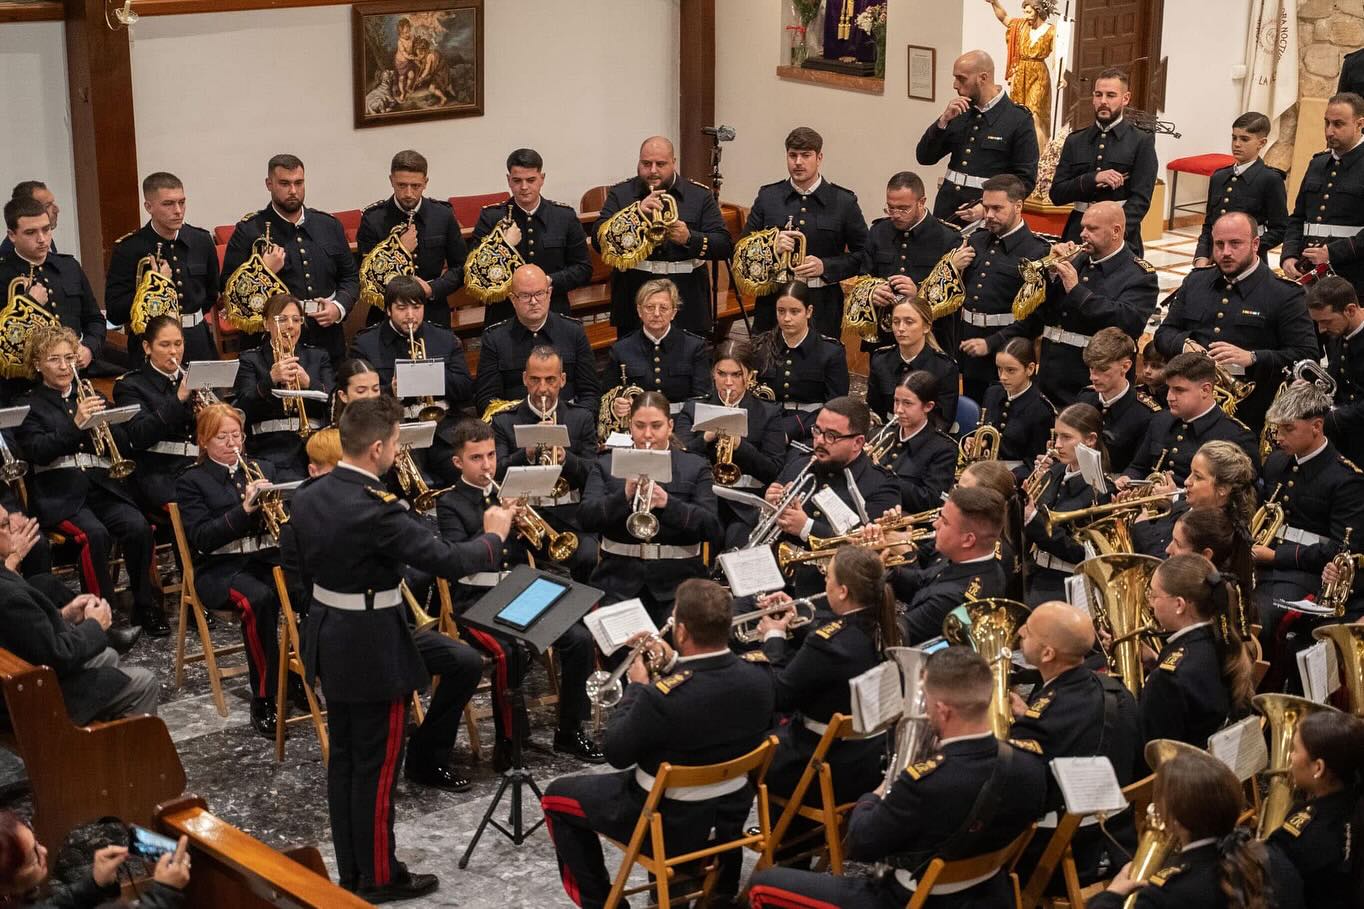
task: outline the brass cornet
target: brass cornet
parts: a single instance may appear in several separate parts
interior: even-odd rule
[[[824,592],[812,596],[783,602],[742,614],[732,619],[732,634],[740,643],[748,644],[759,643],[758,625],[762,618],[791,610],[796,613],[787,625],[789,630],[810,624],[815,618],[815,602],[826,597]]]
[[[1282,488],[1281,482],[1274,489],[1264,504],[1257,509],[1253,517],[1250,530],[1253,546],[1272,546],[1285,523],[1286,517],[1283,507],[1276,501]]]
[[[425,422],[438,422],[445,416],[446,410],[439,406],[433,396],[424,396],[421,401],[422,406],[418,413],[418,420]],[[409,359],[418,361],[427,359],[425,338],[416,338],[414,327],[410,324],[407,329],[409,345]]]
[[[537,449],[535,461],[541,466],[558,466],[562,463],[556,447],[540,445]],[[542,423],[551,424],[555,422],[557,415],[557,401],[553,412],[548,409],[548,395],[543,395],[541,401]],[[570,487],[567,479],[561,474],[552,490],[552,497],[558,499],[568,494]]]
[[[956,470],[957,479],[972,463],[997,460],[1002,441],[1002,433],[987,422],[987,410],[982,407],[977,427],[969,433],[963,436],[959,442],[959,449]]]
[[[1227,416],[1234,416],[1238,405],[1251,395],[1255,389],[1255,383],[1238,379],[1232,375],[1220,364],[1216,360],[1212,360],[1216,374],[1216,384],[1214,388],[1214,395],[1219,406]],[[1193,339],[1186,339],[1184,346],[1184,351],[1207,354],[1207,349]]]
[[[877,432],[868,443],[865,450],[872,463],[881,466],[884,458],[899,445],[900,428],[898,421],[892,418],[884,425]]]
[[[570,558],[577,551],[579,540],[574,532],[556,532],[549,523],[528,504],[523,506],[515,521],[517,532],[534,548],[546,547],[546,551],[552,560],[562,562]],[[492,480],[493,487],[498,493],[501,502],[501,486]]]
[[[287,357],[293,357],[296,351],[297,335],[286,335],[282,325],[282,316],[276,315],[274,319],[277,330],[271,339],[273,357],[276,363]],[[307,439],[313,432],[304,397],[292,397],[285,402],[285,412],[291,409],[295,411],[297,422],[296,431],[300,438]],[[296,391],[301,390],[301,386],[297,378],[290,380],[287,387]]]
[[[261,492],[258,496],[257,501],[268,532],[274,541],[278,543],[282,526],[289,519],[280,493],[273,490]],[[235,453],[247,485],[267,480],[257,462],[245,459],[242,450],[238,448]]]
[[[716,459],[713,469],[713,478],[715,483],[728,487],[733,486],[742,478],[742,470],[733,462],[733,455],[738,443],[738,438],[726,432],[721,431],[716,434]],[[722,405],[728,407],[735,406],[728,402],[725,395],[721,393],[720,398]]]
[[[88,430],[91,434],[95,455],[110,459],[109,477],[120,480],[133,474],[137,465],[132,461],[124,458],[119,451],[111,428],[108,423],[101,422]],[[103,400],[90,382],[80,377],[74,362],[71,365],[74,380],[77,405],[87,400]]]
[[[1035,503],[1039,501],[1051,484],[1050,470],[1059,455],[1056,446],[1056,432],[1053,428],[1043,462],[1036,467],[1023,482],[1022,488],[1026,497]]]

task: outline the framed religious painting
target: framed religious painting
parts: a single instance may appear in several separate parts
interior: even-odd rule
[[[353,80],[355,128],[365,128],[423,120],[483,115],[484,94],[484,12],[482,0],[381,0],[353,4]]]

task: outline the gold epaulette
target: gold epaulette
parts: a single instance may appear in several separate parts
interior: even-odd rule
[[[397,496],[385,490],[378,489],[370,486],[365,486],[366,491],[377,499],[386,504],[391,504],[399,500]]]
[[[1156,399],[1144,391],[1137,391],[1136,396],[1138,401],[1150,410],[1154,412],[1159,412],[1164,409]]]
[[[661,693],[666,695],[684,683],[693,676],[693,670],[683,670],[658,680],[655,683],[655,688]]]
[[[746,652],[741,655],[741,659],[754,663],[766,663],[770,662],[766,654],[760,650]]]
[[[1172,865],[1159,869],[1150,879],[1150,885],[1157,887],[1163,887],[1165,883],[1175,876],[1186,870],[1186,866],[1182,865]]]
[[[1152,274],[1156,272],[1156,268],[1143,258],[1134,255],[1134,260],[1136,263],[1144,272]]]
[[[1043,753],[1042,748],[1037,741],[1030,739],[1017,739],[1011,738],[1007,741],[1016,748],[1040,755]]]
[[[1310,805],[1290,816],[1282,825],[1282,829],[1286,831],[1295,837],[1299,837],[1307,824],[1311,821],[1312,813],[1312,809]]]
[[[243,222],[249,221],[253,219],[260,214],[260,210],[255,210],[247,213],[242,216],[238,221]]]
[[[846,626],[845,620],[841,619],[837,619],[823,625],[814,632],[816,636],[826,640],[831,638],[841,632]]]
[[[929,759],[912,764],[906,767],[904,773],[912,779],[917,781],[936,770],[942,762],[943,758],[941,755],[936,755]]]
[[[1042,714],[1049,706],[1052,701],[1052,697],[1048,695],[1041,696],[1032,704],[1028,708],[1025,714],[1026,717],[1035,719],[1040,718]]]
[[[130,231],[119,237],[115,241],[115,245],[121,243],[131,237],[139,231]]]
[[[1172,672],[1176,670],[1179,663],[1183,658],[1185,653],[1183,646],[1170,652],[1159,664],[1159,669]]]
[[[1360,474],[1364,474],[1364,470],[1363,470],[1351,460],[1342,454],[1338,453],[1338,457],[1343,464],[1356,473]]]

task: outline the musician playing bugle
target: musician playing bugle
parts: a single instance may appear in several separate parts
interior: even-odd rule
[[[948,860],[999,850],[1025,831],[1042,812],[1047,785],[1045,765],[1035,753],[994,738],[990,728],[991,671],[983,657],[966,647],[950,647],[928,657],[923,683],[927,716],[939,746],[932,758],[904,767],[887,790],[884,783],[860,797],[849,818],[846,848],[850,860],[887,863],[891,871],[878,877],[837,876],[787,868],[771,868],[756,873],[751,882],[752,905],[758,908],[816,905],[838,906],[842,909],[898,909],[912,899],[919,874],[946,847]],[[951,899],[973,906],[1007,906],[1013,892],[1008,873],[998,872],[953,894]]]
[[[1096,407],[1101,412],[1104,426],[1103,434],[1112,470],[1119,472],[1126,469],[1139,447],[1144,444],[1153,416],[1163,409],[1161,404],[1145,391],[1132,385],[1128,378],[1137,360],[1137,347],[1132,338],[1119,328],[1110,326],[1096,332],[1085,347],[1082,356],[1091,387],[1080,391],[1076,401]]]
[[[276,702],[279,601],[271,570],[280,563],[278,540],[271,537],[264,519],[263,491],[276,477],[275,467],[268,461],[251,461],[245,446],[243,414],[231,406],[219,403],[200,410],[195,422],[199,453],[197,464],[179,476],[174,492],[194,561],[196,591],[208,609],[230,609],[238,614],[249,671],[252,727],[262,736],[274,738],[277,719]],[[296,701],[302,700],[302,692],[296,678],[291,680]]]
[[[930,371],[916,370],[905,376],[893,390],[892,418],[880,432],[887,438],[874,446],[870,455],[878,465],[892,472],[900,491],[900,506],[905,513],[915,513],[938,508],[953,484],[959,449],[956,441],[943,432],[939,409],[942,392],[940,382]]]

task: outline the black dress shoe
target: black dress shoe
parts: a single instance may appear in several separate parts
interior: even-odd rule
[[[150,638],[165,638],[171,634],[171,627],[162,611],[152,608],[135,609],[132,617],[133,621],[141,626],[145,634]]]
[[[262,736],[270,738],[275,737],[277,722],[277,714],[274,700],[267,698],[253,698],[251,702],[251,725]]]
[[[112,626],[106,630],[106,639],[110,646],[119,654],[128,653],[143,633],[140,625],[130,625],[128,626]]]
[[[471,782],[447,763],[428,763],[420,761],[414,762],[409,759],[405,767],[405,775],[408,780],[419,785],[432,787],[454,792],[467,791],[471,786]]]
[[[553,744],[554,751],[572,755],[586,763],[593,764],[600,764],[605,762],[605,757],[593,740],[579,728],[571,730],[558,730],[555,734]]]
[[[430,874],[414,874],[409,872],[383,886],[363,885],[356,890],[356,895],[373,904],[378,904],[416,898],[433,892],[438,888],[439,882],[437,876]]]

